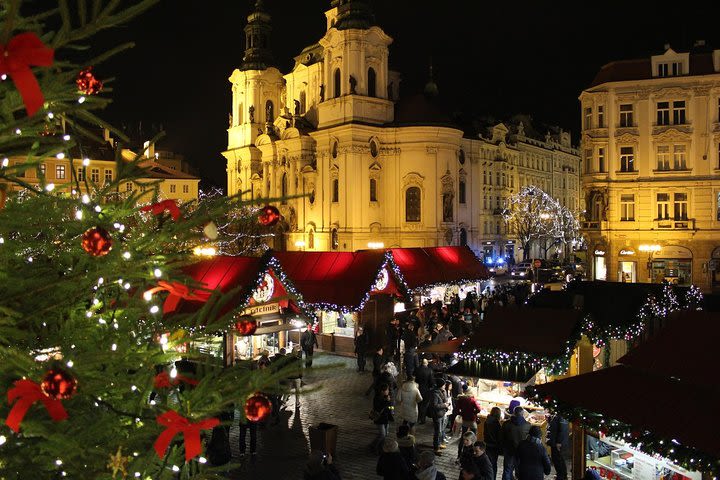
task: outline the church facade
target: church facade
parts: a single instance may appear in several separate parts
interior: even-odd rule
[[[275,198],[284,218],[274,248],[292,250],[353,250],[373,248],[467,245],[483,256],[522,256],[505,230],[502,214],[505,199],[527,184],[537,185],[572,209],[579,209],[579,152],[571,146],[569,133],[548,134],[543,140],[526,136],[523,125],[496,124],[485,136],[468,137],[432,104],[438,88],[430,81],[421,95],[399,99],[400,74],[388,68],[390,37],[374,23],[371,8],[365,1],[334,0],[326,13],[327,29],[320,41],[301,50],[290,73],[284,74],[274,67],[268,41],[271,30],[270,16],[259,1],[247,20],[245,56],[241,65],[229,78],[233,96],[226,152],[229,196],[241,193],[247,198]]]

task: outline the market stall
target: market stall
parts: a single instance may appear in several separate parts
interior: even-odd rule
[[[180,315],[199,310],[211,302],[220,302],[220,294],[227,294],[229,298],[224,299],[213,308],[207,309],[212,318],[207,318],[204,324],[220,321],[226,328],[221,335],[210,337],[204,350],[222,354],[225,364],[231,364],[236,360],[257,358],[261,354],[274,355],[281,348],[292,348],[286,332],[300,329],[313,315],[289,282],[276,259],[267,253],[262,257],[233,257],[219,256],[197,262],[184,268],[183,272],[188,276],[189,287],[179,282],[161,285],[170,292],[164,303],[163,310],[165,315]],[[238,334],[237,329],[252,330],[252,335]]]
[[[686,311],[677,313],[659,333],[621,358],[617,366],[533,387],[534,400],[561,414],[580,428],[573,444],[573,462],[582,473],[587,468],[595,469],[603,480],[699,480],[702,472],[714,478],[720,473],[720,419],[709,410],[720,403],[720,392],[711,380],[716,374],[716,365],[709,352],[715,349],[720,330],[720,315]]]
[[[432,303],[439,300],[445,303],[450,303],[450,299],[457,293],[462,301],[470,290],[479,294],[482,289],[482,282],[490,278],[490,273],[480,259],[479,260],[468,246],[446,246],[444,247],[410,248],[394,248],[390,250],[394,260],[407,284],[408,288],[415,296],[416,303],[420,305],[428,301]]]
[[[580,341],[581,311],[569,310],[511,307],[494,307],[487,315],[485,320],[462,346],[457,354],[458,362],[449,368],[448,372],[468,378],[471,392],[479,403],[481,410],[477,434],[482,435],[485,419],[494,406],[506,411],[512,400],[518,400],[529,414],[529,421],[540,426],[544,433],[547,427],[543,407],[526,401],[522,396],[528,386],[547,382],[554,376],[561,376],[591,369],[591,349],[588,341]]]
[[[324,350],[344,354],[354,354],[354,337],[358,327],[362,325],[370,334],[370,345],[384,345],[387,326],[394,313],[396,301],[405,303],[407,290],[390,253],[380,250],[366,250],[355,252],[277,252],[273,253],[309,307],[313,309],[319,321],[317,328],[319,347]]]

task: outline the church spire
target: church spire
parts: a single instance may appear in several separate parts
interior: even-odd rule
[[[337,21],[334,26],[339,30],[354,29],[367,29],[376,24],[374,14],[369,0],[331,0],[331,7],[338,7]]]
[[[246,35],[245,50],[242,63],[238,69],[242,71],[247,70],[263,70],[273,65],[274,61],[272,53],[270,49],[271,17],[266,11],[262,0],[256,0],[254,10],[247,18],[248,22],[244,29]]]
[[[439,90],[437,85],[434,80],[433,69],[432,58],[430,58],[429,73],[429,78],[424,88],[424,94],[428,97],[432,98],[438,96]]]

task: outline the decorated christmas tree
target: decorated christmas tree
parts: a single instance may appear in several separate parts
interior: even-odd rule
[[[288,372],[249,369],[246,365],[227,366],[203,346],[233,328],[233,291],[225,295],[210,291],[200,309],[171,317],[163,316],[163,303],[169,291],[183,291],[189,296],[203,288],[182,275],[182,267],[197,260],[192,251],[199,246],[230,241],[212,223],[240,211],[253,216],[254,209],[237,198],[211,198],[199,204],[180,205],[172,199],[160,197],[158,183],[128,190],[124,186],[146,176],[140,158],[128,159],[116,151],[116,177],[101,183],[80,173],[91,143],[103,140],[93,133],[107,127],[120,139],[125,137],[94,114],[110,101],[110,82],[96,77],[94,67],[132,45],[119,45],[111,51],[93,53],[91,34],[122,24],[151,7],[155,0],[58,2],[57,9],[27,14],[19,1],[9,0],[0,5],[0,158],[0,427],[0,479],[95,478],[211,478],[220,469],[207,462],[207,439],[216,426],[237,408],[242,420],[265,416],[271,407],[266,397],[256,392],[277,392],[277,380]],[[70,160],[67,180],[45,168],[48,161]]]

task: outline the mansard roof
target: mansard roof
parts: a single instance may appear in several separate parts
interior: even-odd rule
[[[639,80],[644,80],[653,78],[651,58],[615,61],[605,64],[596,75],[590,85],[592,87],[606,83],[613,82]],[[707,52],[700,52],[698,53],[690,53],[689,69],[689,76],[707,75],[717,73],[714,68],[712,54]]]

